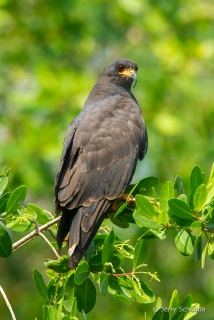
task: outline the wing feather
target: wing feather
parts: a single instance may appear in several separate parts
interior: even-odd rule
[[[67,220],[71,225],[69,242],[70,264],[72,268],[76,266],[96,233],[112,201],[122,195],[133,176],[138,158],[142,159],[146,151],[147,136],[145,127],[140,110],[136,102],[132,99],[124,98],[120,96],[112,96],[83,111],[71,124],[68,130],[64,143],[59,174],[56,179],[56,200],[57,208],[63,210],[63,216],[73,215],[73,218],[62,218],[62,225],[65,225]],[[63,233],[58,236],[60,246],[62,243],[62,239],[68,230],[67,226],[63,232],[61,226],[58,231]]]

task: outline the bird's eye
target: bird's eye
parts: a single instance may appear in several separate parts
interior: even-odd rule
[[[120,72],[124,71],[124,66],[122,65],[118,65],[117,70],[118,68],[119,73]]]

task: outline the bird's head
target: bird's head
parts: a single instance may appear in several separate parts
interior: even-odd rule
[[[113,61],[109,64],[107,66],[103,71],[103,75],[106,76],[110,77],[110,82],[112,82],[119,85],[124,87],[130,89],[132,84],[134,88],[137,82],[137,78],[136,71],[138,70],[138,66],[132,61],[124,58],[120,58]]]

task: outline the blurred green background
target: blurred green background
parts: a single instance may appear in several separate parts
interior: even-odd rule
[[[11,189],[25,183],[28,189],[27,202],[32,202],[53,212],[54,179],[58,169],[63,140],[69,123],[80,111],[87,96],[106,64],[118,57],[125,57],[133,60],[139,65],[138,85],[132,90],[142,109],[148,127],[149,143],[149,151],[143,162],[139,164],[134,181],[150,175],[158,175],[162,182],[173,180],[178,173],[183,179],[184,187],[188,191],[188,180],[192,167],[196,164],[201,166],[207,177],[214,158],[214,22],[214,2],[210,0],[163,0],[159,1],[145,0],[86,1],[58,0],[0,0],[0,168],[11,167],[10,182]],[[164,241],[151,241],[148,259],[148,271],[157,272],[162,282],[149,284],[164,301],[163,305],[167,307],[172,291],[177,288],[183,299],[189,292],[193,294],[194,301],[206,308],[206,314],[196,316],[200,319],[213,319],[214,282],[212,261],[207,263],[204,270],[200,270],[200,263],[194,263],[192,257],[183,257],[175,248],[172,237]],[[0,263],[0,282],[4,288],[13,307],[18,319],[41,319],[42,301],[36,291],[32,275],[33,266],[44,274],[43,262],[45,258],[52,258],[52,254],[42,239],[36,239]],[[88,319],[120,319],[144,319],[145,311],[149,320],[152,314],[152,306],[134,304],[127,306],[110,298],[99,297],[96,306],[89,315]],[[133,244],[140,234],[136,227],[125,231],[117,230],[126,238],[131,237]],[[6,320],[12,319],[0,295],[0,318]],[[15,233],[11,235],[14,241],[21,236]]]

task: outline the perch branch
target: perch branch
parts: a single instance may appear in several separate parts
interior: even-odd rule
[[[39,235],[45,231],[49,229],[48,228],[60,221],[61,217],[62,216],[60,216],[56,218],[38,228],[35,229],[30,233],[16,242],[12,245],[12,252],[13,252],[19,248],[21,247],[28,242],[32,240]],[[0,258],[0,260],[3,260],[3,258]]]

